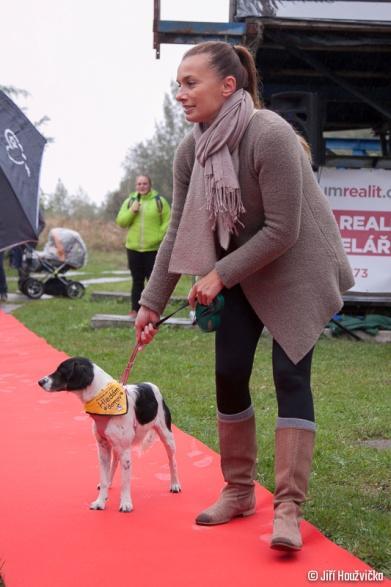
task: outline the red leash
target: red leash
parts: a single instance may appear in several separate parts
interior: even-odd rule
[[[134,347],[126,367],[120,378],[120,382],[122,385],[126,385],[132,368],[135,362],[137,355],[139,351],[142,347],[140,347],[139,343],[136,343],[135,347]],[[189,305],[189,301],[186,301],[173,312],[167,316],[161,319],[157,322],[153,324],[154,328],[157,328],[167,320],[175,314]]]
[[[120,382],[122,385],[126,385],[129,377],[130,372],[135,362],[136,358],[136,357],[139,351],[139,343],[137,343],[134,348],[132,352],[126,367],[120,378]]]

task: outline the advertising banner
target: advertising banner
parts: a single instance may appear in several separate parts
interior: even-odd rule
[[[237,18],[272,16],[293,18],[330,19],[336,20],[341,19],[352,19],[352,0],[329,0],[325,2],[306,0],[280,0],[276,1],[246,0],[234,0],[234,16]],[[386,0],[368,0],[366,1],[360,0],[359,10],[354,11],[354,21],[382,20],[386,21],[390,19],[391,8]],[[376,10],[374,7],[375,2]]]
[[[380,293],[391,293],[391,170],[353,169],[340,169],[323,167],[318,172],[318,181],[329,200],[340,230],[344,247],[350,261],[356,282],[354,287],[350,291],[357,292]]]

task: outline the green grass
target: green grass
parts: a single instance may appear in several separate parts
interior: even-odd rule
[[[99,283],[89,287],[90,291],[108,291],[129,292],[131,283],[129,269],[128,271],[125,249],[120,251],[109,251],[111,252],[95,251],[89,253],[87,265],[78,271],[79,275],[72,277],[81,281],[100,277],[117,277],[124,280],[112,283]],[[8,291],[13,293],[18,291],[17,272],[8,266],[8,260],[4,262],[8,284]],[[175,293],[179,296],[186,296],[191,286],[191,279],[184,277],[179,282]],[[123,275],[109,274],[113,271],[123,271],[128,273]]]
[[[390,451],[364,447],[358,443],[361,439],[390,438],[389,398],[390,383],[389,372],[391,346],[356,342],[350,340],[321,338],[315,351],[312,381],[318,425],[318,431],[310,496],[305,512],[306,519],[313,523],[328,537],[385,574],[391,574],[391,558],[389,534],[390,512]],[[131,380],[154,380],[161,388],[172,411],[175,424],[216,450],[213,353],[214,337],[197,330],[181,330],[162,327],[155,341],[138,355]],[[134,342],[133,330],[123,329],[91,329],[90,320],[95,313],[128,313],[128,304],[109,301],[91,302],[90,292],[100,289],[128,291],[130,283],[108,284],[90,287],[82,300],[57,298],[25,304],[14,313],[16,317],[54,346],[71,355],[88,356],[117,378],[123,371]],[[252,394],[256,412],[259,447],[258,480],[269,489],[273,491],[273,434],[276,408],[271,369],[271,339],[263,336],[257,352],[252,380]],[[86,269],[91,277],[109,269],[127,269],[123,253],[105,254],[92,254]],[[177,294],[186,294],[190,286],[190,279],[183,279],[178,285]]]

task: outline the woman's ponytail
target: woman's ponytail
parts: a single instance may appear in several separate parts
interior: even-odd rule
[[[258,88],[259,86],[258,80],[259,82],[258,74],[253,56],[252,55],[247,48],[241,45],[235,45],[233,48],[238,56],[242,65],[246,71],[247,75],[247,83],[244,88],[249,92],[253,100],[255,108],[261,108],[262,106]]]

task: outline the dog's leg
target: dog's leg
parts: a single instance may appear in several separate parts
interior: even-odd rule
[[[176,459],[175,455],[176,449],[174,437],[171,431],[166,427],[162,427],[158,425],[155,429],[165,448],[168,456],[169,462],[170,471],[171,479],[170,491],[174,493],[178,493],[181,491],[181,487],[178,476]]]
[[[97,437],[97,441],[100,472],[100,478],[98,498],[90,504],[90,509],[99,510],[104,510],[106,502],[108,498],[108,491],[110,483],[110,474],[111,452],[110,444],[105,439]]]
[[[114,451],[112,453],[112,457],[110,473],[110,487],[111,487],[114,477],[117,467],[119,460],[118,454]]]
[[[122,450],[119,456],[119,460],[121,465],[121,489],[120,504],[119,511],[124,512],[131,512],[133,508],[130,491],[131,469],[131,447]]]
[[[117,467],[119,459],[118,456],[115,451],[112,451],[111,462],[110,469],[109,486],[109,490],[112,486],[112,485],[114,477]],[[100,488],[100,483],[97,486],[98,491]]]

